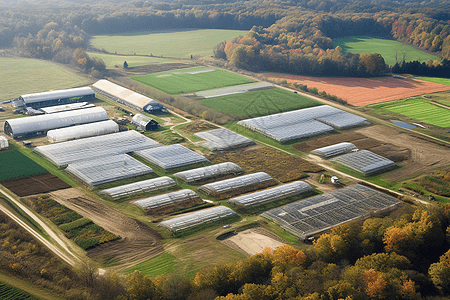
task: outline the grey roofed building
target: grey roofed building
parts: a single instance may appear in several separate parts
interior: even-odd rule
[[[78,102],[83,102],[95,99],[95,92],[89,87],[80,87],[82,88],[77,88],[45,92],[40,93],[26,94],[19,97],[19,100],[23,102],[26,106],[31,107],[36,109],[38,108],[56,105]]]
[[[26,138],[28,137],[44,135],[48,131],[54,129],[102,121],[108,120],[109,118],[107,113],[102,107],[96,107],[79,110],[69,111],[51,114],[13,119],[6,120],[4,126],[4,132],[16,139]]]
[[[152,118],[138,113],[133,117],[131,123],[135,126],[137,130],[149,131],[153,131],[158,129],[160,124],[153,119]]]

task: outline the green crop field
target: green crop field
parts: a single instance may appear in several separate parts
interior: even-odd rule
[[[145,262],[139,264],[131,268],[125,270],[125,273],[129,274],[137,270],[146,275],[150,277],[155,277],[159,275],[168,274],[173,272],[176,264],[175,258],[172,254],[166,253],[157,256]]]
[[[261,116],[286,111],[311,107],[321,105],[319,102],[310,98],[278,88],[264,90],[252,91],[246,93],[236,94],[206,99],[202,100],[202,104],[218,111],[226,113],[234,116],[251,117]]]
[[[33,296],[19,289],[1,282],[0,283],[0,299],[5,300],[39,300],[39,298]]]
[[[416,79],[432,82],[446,85],[450,85],[450,78],[445,78],[427,77],[420,77]]]
[[[162,58],[154,57],[140,56],[128,55],[130,56],[123,55],[107,54],[95,52],[87,52],[91,58],[96,58],[101,59],[105,62],[107,69],[113,69],[117,66],[122,68],[125,60],[129,67],[139,66],[151,64],[160,64],[173,63],[182,62],[177,60]]]
[[[397,41],[393,40],[368,37],[348,36],[350,37],[338,38],[333,39],[333,47],[341,46],[344,53],[348,52],[356,54],[357,53],[377,53],[381,54],[388,65],[395,65],[396,61],[395,55],[397,51],[397,57],[398,61],[402,61],[404,52],[406,54],[405,61],[417,61],[424,62],[430,59],[437,60],[442,60],[438,57],[404,44]]]
[[[132,79],[170,94],[179,94],[200,91],[222,87],[235,85],[253,82],[253,80],[243,76],[222,70],[214,69],[214,71],[206,72],[202,72],[203,71],[211,70],[211,68],[203,67],[193,67],[191,68],[180,69],[156,73],[140,76],[133,76]],[[195,74],[190,74],[187,72],[200,72]]]
[[[176,30],[165,32],[144,32],[127,34],[94,36],[91,41],[91,45],[98,49],[104,49],[108,52],[112,53],[116,52],[122,54],[150,55],[167,57],[182,58],[188,58],[192,55],[196,57],[212,56],[214,46],[223,41],[228,41],[237,36],[245,35],[248,31],[205,29],[207,30]]]
[[[0,178],[0,182],[2,181],[30,176],[35,175],[48,173],[48,171],[44,168],[32,160],[16,150],[6,151],[0,152],[0,163],[1,167]]]
[[[41,60],[24,58],[17,59],[15,58],[0,58],[0,76],[1,80],[0,101],[15,98],[23,94],[39,92],[83,86],[89,84],[89,80],[74,73],[61,66],[51,62]]]

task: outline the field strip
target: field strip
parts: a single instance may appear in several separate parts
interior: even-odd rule
[[[258,81],[253,83],[245,84],[216,89],[200,91],[194,93],[198,96],[206,98],[211,98],[229,95],[233,94],[249,92],[250,91],[274,87],[273,84],[262,81]]]

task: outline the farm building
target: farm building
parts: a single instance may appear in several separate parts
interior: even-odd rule
[[[213,208],[205,209],[178,217],[173,218],[169,220],[161,222],[158,226],[160,226],[174,233],[183,230],[202,225],[203,224],[213,222],[227,218],[232,217],[239,217],[232,209],[224,206],[218,206]]]
[[[264,204],[278,200],[300,195],[310,195],[315,192],[312,187],[308,183],[301,181],[296,181],[290,183],[263,190],[229,199],[227,202],[234,204],[240,207],[246,207]]]
[[[23,95],[19,97],[19,101],[23,102],[24,106],[31,107],[35,109],[51,106],[71,103],[78,102],[84,102],[96,99],[95,98],[95,94],[93,90],[89,87],[80,87],[82,88],[77,88],[62,90],[52,91],[40,93],[29,94]]]
[[[365,176],[369,176],[378,173],[384,172],[395,167],[395,163],[388,159],[367,150],[361,150],[356,152],[347,154],[331,159],[331,160],[353,169],[360,173],[364,174]]]
[[[155,196],[144,199],[139,200],[132,203],[146,210],[151,210],[151,213],[156,213],[159,211],[164,211],[165,213],[172,212],[178,210],[182,208],[186,208],[191,207],[196,204],[203,203],[203,200],[193,191],[189,189],[185,189],[173,192]]]
[[[352,220],[374,213],[391,209],[402,202],[401,201],[380,192],[361,185],[355,185],[338,190],[299,201],[277,208],[264,212],[262,216],[272,220],[280,225],[283,229],[300,238],[304,239],[312,235],[323,231]]]
[[[101,193],[107,195],[112,198],[118,198],[135,194],[137,194],[165,189],[176,186],[175,181],[169,177],[165,176],[137,182],[124,185],[108,189],[101,191]]]
[[[41,111],[46,114],[50,114],[55,113],[72,110],[87,108],[95,107],[95,105],[94,104],[90,104],[87,102],[80,102],[78,103],[74,103],[62,105],[58,105],[40,108],[39,111]]]
[[[344,142],[324,147],[313,150],[311,153],[314,154],[318,155],[322,157],[327,158],[343,154],[349,153],[353,151],[358,149],[354,144],[347,142]]]
[[[193,134],[209,142],[204,143],[203,146],[213,151],[218,150],[227,150],[257,144],[252,140],[232,131],[225,128],[220,128],[218,129],[197,133]]]
[[[6,137],[2,136],[0,136],[0,150],[4,150],[9,148],[9,143]]]
[[[128,106],[140,111],[151,113],[164,113],[168,111],[163,105],[156,101],[152,99],[123,87],[104,79],[103,79],[96,82],[93,86],[95,92],[103,95],[117,102]]]
[[[60,142],[89,137],[96,136],[118,132],[119,130],[119,125],[115,122],[111,120],[106,120],[108,121],[103,121],[92,123],[74,126],[63,128],[51,130],[47,132],[47,137],[50,142]]]
[[[178,178],[182,180],[187,183],[198,182],[217,178],[228,175],[238,175],[244,171],[236,164],[231,162],[226,162],[218,164],[184,171],[176,173],[173,176]]]
[[[160,124],[153,119],[147,116],[140,114],[136,114],[132,119],[131,123],[135,126],[137,130],[148,131],[154,131],[158,129]]]
[[[62,112],[51,114],[6,120],[4,126],[4,132],[16,139],[26,138],[36,136],[44,135],[50,130],[60,128],[108,120],[109,118],[107,113],[102,107],[95,107],[86,109]]]

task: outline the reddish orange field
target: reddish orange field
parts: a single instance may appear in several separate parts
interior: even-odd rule
[[[278,79],[286,79],[288,82],[306,85],[310,88],[315,87],[320,91],[324,91],[329,94],[334,95],[345,100],[351,105],[360,106],[376,103],[406,98],[424,94],[443,91],[450,90],[450,86],[415,79],[381,78],[332,78],[314,77],[293,75],[277,73],[263,73],[259,75],[271,80]]]

